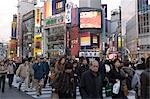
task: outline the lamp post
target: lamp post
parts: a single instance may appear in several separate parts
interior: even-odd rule
[[[138,45],[137,50],[137,56],[139,59],[140,56],[140,52],[139,54],[140,50],[140,47]]]

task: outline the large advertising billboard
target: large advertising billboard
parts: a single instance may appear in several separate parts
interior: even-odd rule
[[[58,14],[65,11],[65,6],[66,0],[52,0],[52,15],[57,14]]]
[[[81,30],[83,28],[101,28],[101,20],[102,22],[101,17],[101,12],[97,11],[85,11],[87,12],[83,11],[85,12],[80,12],[80,26]]]

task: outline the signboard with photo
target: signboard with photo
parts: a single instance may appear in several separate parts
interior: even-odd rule
[[[88,11],[86,12],[80,12],[80,28],[101,28],[101,20],[102,22],[101,17],[101,12],[95,11]]]

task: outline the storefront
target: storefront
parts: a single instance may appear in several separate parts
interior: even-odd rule
[[[65,17],[64,13],[59,13],[61,14],[54,15],[50,17],[45,20],[45,24],[44,28],[46,36],[45,41],[47,46],[46,53],[48,54],[48,58],[50,56],[55,56],[62,55],[66,52],[64,51],[65,47],[65,28],[64,17],[65,19],[64,15]]]

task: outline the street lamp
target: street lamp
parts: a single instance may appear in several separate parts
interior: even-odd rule
[[[140,52],[139,54],[140,49],[139,45],[137,48],[137,53],[138,57],[137,55],[138,59],[140,56]]]

